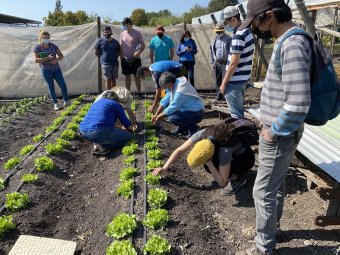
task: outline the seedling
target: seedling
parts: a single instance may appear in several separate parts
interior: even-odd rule
[[[41,172],[53,171],[55,168],[56,167],[53,161],[53,160],[46,156],[42,156],[44,157],[36,158],[34,161],[36,167],[36,171]]]
[[[129,235],[133,233],[137,226],[136,217],[135,215],[129,215],[125,213],[119,213],[106,228],[106,233],[109,237],[113,237],[119,239]]]
[[[44,135],[43,134],[40,134],[36,135],[34,138],[33,136],[33,141],[36,142],[37,142],[41,141],[44,137]]]
[[[156,141],[149,141],[151,142],[146,142],[145,147],[149,150],[156,149],[158,145],[158,142]]]
[[[148,158],[153,159],[157,159],[161,158],[162,154],[160,149],[150,149],[152,150],[148,150],[147,153]]]
[[[63,147],[63,148],[67,148],[71,147],[71,143],[70,142],[65,140],[61,138],[56,138],[56,145],[59,145]]]
[[[23,181],[21,182],[28,183],[32,183],[38,180],[38,175],[36,174],[24,174],[21,179]]]
[[[65,140],[70,141],[74,140],[75,139],[77,135],[75,131],[71,130],[64,130],[61,135],[60,137]]]
[[[157,136],[153,135],[149,136],[148,136],[146,140],[148,141],[146,142],[157,142],[158,143],[159,142],[159,138]]]
[[[59,127],[53,125],[49,127],[48,126],[45,130],[45,133],[50,133],[54,131]]]
[[[132,179],[124,181],[123,181],[119,187],[118,187],[117,191],[117,195],[121,195],[125,197],[125,198],[129,198],[132,194],[134,189],[134,180]]]
[[[150,171],[158,167],[161,167],[163,165],[163,161],[161,160],[150,160],[147,164],[146,168],[147,168],[148,171]]]
[[[81,122],[83,118],[78,116],[74,116],[72,119],[72,122],[79,123]]]
[[[31,152],[35,149],[35,146],[33,145],[28,145],[24,147],[23,147],[20,152],[20,155],[23,156],[30,153]]]
[[[7,194],[6,195],[6,200],[5,207],[12,211],[13,212],[18,211],[27,207],[29,201],[30,203],[28,194],[24,193],[15,192]]]
[[[123,255],[137,255],[137,253],[131,242],[128,240],[121,240],[123,241],[115,240],[106,250],[106,255],[116,255],[120,254]]]
[[[64,118],[63,117],[60,117],[56,118],[53,122],[53,126],[59,126],[64,120]]]
[[[125,181],[129,180],[133,178],[137,172],[137,169],[132,167],[128,167],[123,170],[122,171],[120,174],[120,181],[124,182]]]
[[[145,124],[145,129],[155,129],[156,127],[156,126],[153,122],[149,121],[146,121]]]
[[[153,116],[153,113],[149,112],[147,112],[145,117],[146,121],[151,121]]]
[[[129,156],[135,153],[138,147],[138,144],[134,143],[130,144],[132,145],[127,145],[122,148],[122,151],[123,155],[128,156]]]
[[[5,182],[1,177],[0,179],[0,191],[4,190],[5,188]]]
[[[169,253],[171,249],[171,246],[167,240],[162,237],[157,235],[153,235],[148,241],[145,245],[144,249],[144,253],[150,255],[163,255]]]
[[[0,237],[2,237],[6,231],[7,232],[8,230],[12,230],[16,228],[16,224],[13,221],[13,216],[11,215],[5,215],[1,217],[0,218]]]
[[[155,136],[156,132],[154,129],[150,129],[152,130],[146,130],[145,133],[147,136]]]
[[[165,205],[167,201],[167,193],[166,191],[162,189],[157,188],[155,189],[150,189],[148,195],[147,200],[151,208],[156,209],[158,209]]]
[[[153,176],[152,173],[150,173],[145,177],[145,181],[150,185],[159,185],[160,183],[161,176],[159,175]]]
[[[136,160],[136,158],[133,154],[132,156],[127,157],[129,158],[124,159],[124,163],[128,165],[132,165]]]
[[[79,129],[79,124],[74,122],[70,122],[67,126],[67,130],[68,129],[75,131],[78,131]]]
[[[48,144],[44,147],[46,151],[47,154],[51,154],[54,155],[58,154],[63,153],[64,149],[62,145],[58,144],[54,144],[50,143]]]
[[[149,228],[154,229],[164,228],[168,223],[169,219],[169,215],[167,210],[163,209],[155,209],[148,212],[144,220],[143,219],[143,224]]]
[[[11,170],[15,168],[21,161],[21,159],[17,157],[14,157],[6,161],[6,163],[4,165],[4,169],[7,170]]]

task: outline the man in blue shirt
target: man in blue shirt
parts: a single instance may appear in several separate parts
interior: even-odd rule
[[[102,66],[102,70],[104,77],[106,81],[106,90],[110,90],[112,87],[116,86],[116,80],[118,77],[118,70],[119,66],[118,57],[120,54],[120,45],[118,41],[111,37],[112,33],[111,27],[107,26],[103,29],[103,37],[98,39],[95,46],[95,55],[100,58],[100,61]]]
[[[185,76],[186,74],[186,70],[184,66],[180,63],[175,61],[166,60],[168,61],[162,61],[156,62],[149,66],[150,67],[144,66],[140,67],[137,71],[137,76],[144,80],[144,79],[151,78],[153,79],[155,83],[156,93],[155,98],[152,105],[148,111],[153,112],[161,97],[161,93],[162,87],[159,82],[160,77],[162,73],[167,71],[172,73],[173,74],[177,77]]]
[[[190,136],[195,133],[199,130],[198,123],[202,121],[203,117],[204,106],[203,101],[199,95],[194,87],[189,83],[185,77],[176,78],[176,76],[169,72],[164,72],[160,78],[160,83],[163,88],[166,89],[166,93],[165,97],[161,100],[158,108],[152,119],[155,124],[160,120],[166,117],[168,117],[169,122],[179,127],[174,132],[178,134],[182,134],[185,136]]]
[[[157,25],[155,30],[156,34],[156,36],[151,39],[149,47],[150,49],[150,57],[151,63],[152,63],[164,60],[173,60],[174,54],[174,45],[172,39],[168,36],[164,35],[165,31],[164,27],[161,25]]]

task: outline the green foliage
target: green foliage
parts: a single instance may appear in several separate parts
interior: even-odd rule
[[[0,176],[0,191],[4,190],[5,188],[5,182]]]
[[[6,200],[5,207],[12,211],[13,212],[18,211],[27,207],[28,203],[30,202],[28,194],[24,193],[14,192],[12,193],[10,193],[6,194]]]
[[[21,159],[17,157],[13,157],[9,159],[9,161],[8,159],[4,165],[4,169],[7,170],[11,170],[17,166],[21,161]]]
[[[122,151],[123,155],[128,156],[129,156],[135,153],[138,147],[138,144],[134,143],[132,143],[132,144],[124,146],[122,149]]]
[[[161,160],[150,160],[147,164],[147,170],[150,171],[158,167],[161,167],[163,165],[163,161]]]
[[[209,13],[210,13],[222,10],[226,7],[229,6],[234,6],[238,4],[238,1],[236,0],[210,0],[207,9]]]
[[[149,136],[148,136],[146,140],[149,142],[157,142],[158,143],[159,142],[159,138],[157,136],[153,135]]]
[[[13,216],[11,215],[5,215],[1,217],[0,218],[0,237],[2,237],[6,231],[7,232],[8,230],[12,230],[16,228],[16,224],[13,221]]]
[[[42,140],[44,137],[44,135],[43,134],[39,134],[35,136],[34,135],[33,140],[34,142],[38,142]]]
[[[148,173],[146,177],[145,176],[145,181],[150,185],[159,185],[160,183],[161,176],[159,175],[153,176],[152,173]]]
[[[145,120],[150,121],[152,120],[153,114],[154,113],[148,112],[147,111],[145,118]]]
[[[117,191],[117,195],[121,195],[125,197],[125,198],[129,198],[132,194],[134,189],[134,180],[132,179],[128,179],[130,180],[123,181],[119,187],[118,187]]]
[[[133,154],[132,156],[127,157],[129,158],[124,159],[124,163],[128,165],[132,165],[136,160],[136,158]]]
[[[28,145],[24,147],[23,147],[20,152],[21,157],[22,156],[28,154],[34,150],[35,148],[35,146],[33,145]]]
[[[128,240],[124,240],[120,241],[116,240],[106,249],[106,255],[137,255],[137,253],[131,242]]]
[[[78,131],[79,129],[79,124],[74,122],[70,122],[67,126],[67,130],[68,129],[75,131]]]
[[[136,217],[135,215],[129,215],[125,213],[119,213],[112,221],[111,223],[107,225],[106,229],[106,233],[109,237],[113,237],[119,239],[129,235],[133,233],[137,226]]]
[[[149,108],[152,104],[151,101],[146,101],[148,100],[144,101],[144,103],[143,103],[145,108]]]
[[[59,154],[64,152],[64,150],[63,146],[59,144],[54,144],[50,143],[45,146],[44,147],[46,151],[47,154],[51,154],[54,155]]]
[[[83,118],[78,116],[74,116],[72,119],[72,121],[79,124],[82,120]]]
[[[160,149],[151,149],[147,151],[147,154],[148,158],[153,159],[157,159],[161,158],[162,154]]]
[[[144,253],[146,254],[153,255],[163,255],[169,253],[171,249],[171,245],[169,244],[167,240],[162,237],[157,235],[153,235],[148,241],[145,245],[144,249]]]
[[[146,14],[144,9],[138,8],[133,10],[131,16],[132,23],[137,26],[144,26],[148,24],[148,22]]]
[[[63,117],[60,117],[56,118],[53,122],[53,126],[59,126],[64,120],[64,118]]]
[[[143,222],[144,225],[151,229],[155,229],[164,228],[168,223],[169,219],[169,215],[167,210],[163,209],[155,209],[148,212]]]
[[[145,129],[155,129],[156,127],[156,125],[151,121],[145,121]]]
[[[156,141],[149,141],[151,142],[146,142],[145,146],[147,150],[149,150],[156,149],[158,145],[158,142]]]
[[[123,169],[120,174],[120,181],[122,181],[123,182],[133,178],[137,172],[137,169],[133,167],[128,167],[124,169]]]
[[[77,136],[77,133],[75,131],[66,129],[66,130],[63,131],[60,137],[65,140],[70,141],[75,140]]]
[[[157,188],[155,189],[150,189],[147,198],[147,200],[151,208],[156,209],[160,208],[166,204],[167,200],[167,193],[166,191],[162,189]]]
[[[46,156],[42,156],[44,157],[36,158],[34,161],[36,167],[36,171],[41,172],[53,171],[55,168],[56,167],[54,162],[53,161],[53,160]]]
[[[21,179],[23,181],[21,182],[28,183],[32,183],[38,180],[38,175],[36,174],[24,174]]]
[[[133,101],[131,104],[131,108],[134,112],[136,109],[136,101]]]
[[[58,127],[53,125],[51,126],[50,126],[45,129],[45,133],[47,133],[47,134],[52,132],[56,130],[57,130]]]
[[[65,148],[67,148],[71,147],[71,143],[68,141],[61,138],[56,138],[56,145],[59,146],[59,145],[62,146],[63,150]]]

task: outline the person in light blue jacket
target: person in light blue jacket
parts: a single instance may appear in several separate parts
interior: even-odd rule
[[[195,58],[195,54],[197,54],[197,46],[195,42],[196,41],[191,38],[191,34],[190,31],[186,30],[182,35],[180,39],[180,43],[178,45],[176,53],[179,57],[179,62],[184,65],[187,71],[187,73],[186,78],[189,79],[191,85],[195,87],[194,80],[194,72]]]
[[[159,120],[167,117],[169,122],[177,126],[177,129],[173,133],[188,137],[197,132],[199,129],[198,123],[202,121],[203,117],[204,107],[203,101],[193,86],[189,83],[185,77],[176,78],[176,76],[169,72],[164,72],[160,78],[160,84],[166,91],[166,95],[160,102],[160,104],[152,120],[156,125]]]

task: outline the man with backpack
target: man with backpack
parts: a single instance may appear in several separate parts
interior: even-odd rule
[[[259,166],[253,190],[253,194],[256,211],[256,228],[247,228],[242,230],[242,234],[255,238],[255,244],[244,251],[237,252],[236,255],[271,255],[276,245],[276,236],[281,234],[280,221],[282,215],[285,192],[285,179],[288,169],[304,130],[304,121],[311,105],[310,82],[310,77],[312,61],[312,46],[309,37],[299,34],[290,36],[283,41],[279,52],[275,52],[285,34],[298,27],[292,22],[292,12],[284,0],[249,0],[247,6],[248,10],[247,17],[238,29],[243,30],[251,25],[254,33],[258,38],[268,39],[273,37],[277,39],[274,47],[273,56],[279,54],[282,68],[281,77],[275,71],[274,56],[271,59],[262,91],[260,106],[261,111],[260,116],[262,127],[259,142]]]

